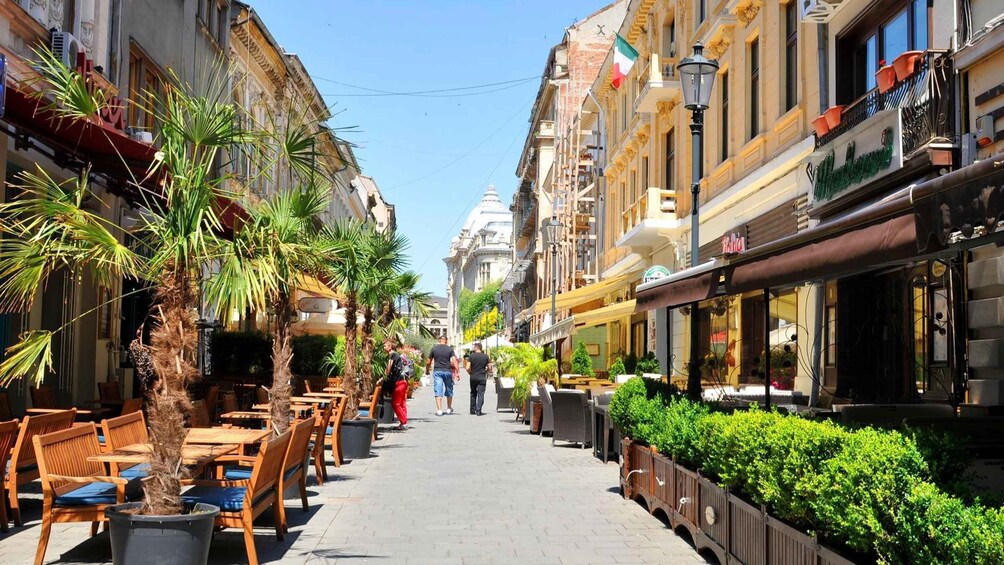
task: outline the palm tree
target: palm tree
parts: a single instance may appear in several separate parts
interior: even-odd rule
[[[143,106],[155,109],[159,150],[144,179],[132,179],[133,186],[141,191],[146,210],[134,233],[128,233],[81,205],[93,196],[86,170],[72,182],[60,185],[42,171],[22,176],[23,196],[0,206],[0,225],[6,237],[0,248],[0,305],[22,311],[30,307],[35,294],[56,270],[65,268],[77,273],[89,269],[98,281],[111,281],[120,277],[141,278],[154,282],[153,326],[147,352],[154,377],[148,381],[151,452],[150,478],[144,482],[145,496],[144,513],[160,515],[179,514],[183,509],[180,493],[186,470],[180,463],[185,419],[191,405],[186,386],[200,375],[195,365],[198,338],[194,313],[198,308],[197,282],[221,247],[219,234],[223,231],[220,215],[226,175],[216,175],[219,156],[227,149],[255,142],[253,135],[239,127],[224,76],[219,73],[201,96],[172,76],[174,84],[162,94],[147,93]],[[38,52],[39,68],[48,83],[42,103],[63,120],[93,121],[108,104],[102,91],[91,89],[80,74],[66,67],[49,52]],[[52,337],[60,330],[27,332],[10,350],[0,369],[1,382],[24,377],[38,382],[51,368]],[[136,237],[148,252],[141,258],[119,239]]]
[[[346,344],[343,386],[346,394],[346,415],[351,418],[357,413],[359,399],[357,373],[357,322],[360,294],[364,287],[369,258],[363,243],[370,228],[360,222],[349,219],[342,219],[326,230],[323,236],[328,246],[345,250],[336,258],[326,254],[321,256],[324,271],[346,297],[345,310],[345,334]]]
[[[363,311],[363,323],[361,335],[363,348],[362,354],[363,362],[361,373],[360,394],[365,397],[371,394],[373,389],[373,368],[372,364],[375,347],[374,336],[374,322],[377,315],[382,309],[384,302],[389,299],[388,292],[393,290],[393,284],[404,263],[404,252],[408,244],[406,239],[395,232],[381,232],[370,228],[362,246],[368,259],[360,295]]]

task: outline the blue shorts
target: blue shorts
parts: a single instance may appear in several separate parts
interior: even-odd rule
[[[454,383],[453,376],[451,371],[433,371],[434,397],[441,397],[445,396],[451,399],[454,395]]]

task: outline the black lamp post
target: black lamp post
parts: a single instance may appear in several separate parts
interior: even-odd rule
[[[718,61],[703,56],[703,45],[698,43],[694,45],[694,54],[680,61],[677,66],[680,77],[685,108],[692,112],[691,128],[693,149],[692,153],[691,254],[691,267],[697,267],[699,263],[699,206],[700,182],[703,175],[703,112],[709,108],[712,89],[719,65]],[[701,382],[698,340],[699,320],[699,304],[695,302],[691,305],[690,322],[690,349],[687,394],[693,399],[699,400],[701,396]]]
[[[551,257],[552,284],[551,295],[551,321],[552,327],[556,322],[556,299],[558,279],[557,270],[557,254],[560,232],[562,226],[556,215],[552,215],[549,221],[544,225],[545,241],[550,247]],[[552,344],[552,352],[557,359],[557,346],[555,340]]]

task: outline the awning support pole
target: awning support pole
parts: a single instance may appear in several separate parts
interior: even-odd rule
[[[765,352],[764,357],[765,369],[764,367],[765,395],[764,409],[768,411],[771,409],[771,380],[770,376],[771,362],[771,347],[770,340],[772,328],[771,320],[770,303],[771,297],[770,290],[765,288],[763,291],[764,305]]]

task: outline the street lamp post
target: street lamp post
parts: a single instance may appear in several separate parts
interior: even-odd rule
[[[551,291],[551,321],[552,327],[556,322],[556,299],[558,279],[557,270],[557,256],[558,240],[562,226],[556,215],[552,215],[549,221],[544,225],[546,240],[550,247],[551,257],[552,286]],[[557,347],[556,340],[552,342],[552,352],[555,359],[557,359]]]
[[[719,66],[719,61],[703,57],[703,45],[697,42],[692,56],[682,59],[677,67],[680,76],[685,108],[692,112],[691,130],[693,147],[692,152],[691,252],[691,267],[697,267],[699,263],[699,208],[700,182],[703,175],[703,112],[708,109],[714,82]],[[692,399],[699,400],[701,396],[701,384],[698,337],[699,323],[699,303],[695,302],[691,305],[690,320],[690,349],[687,392]]]

